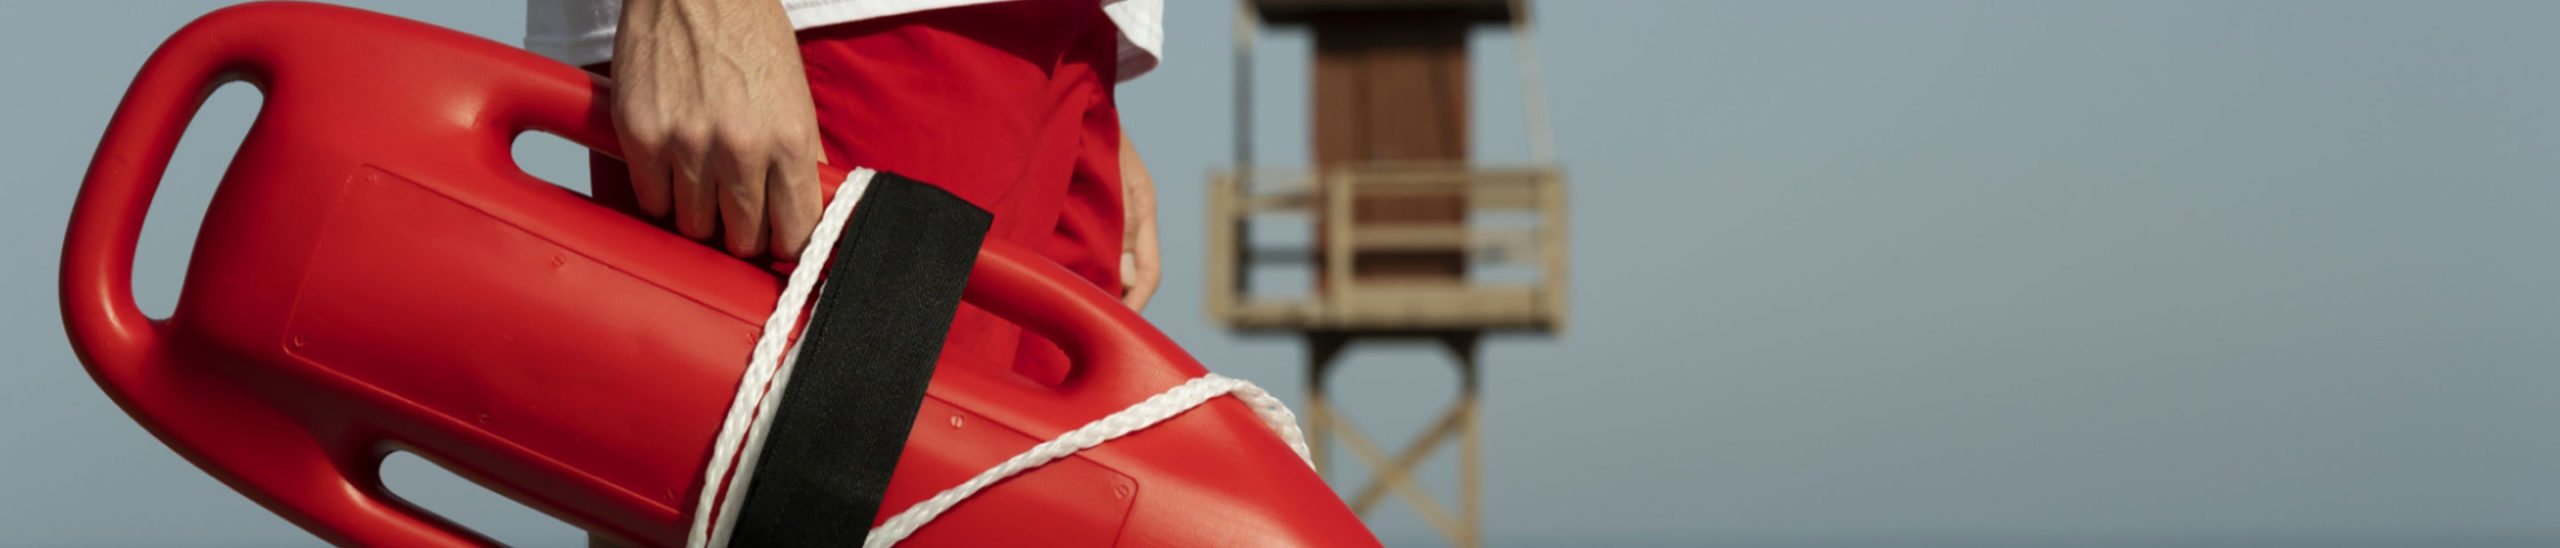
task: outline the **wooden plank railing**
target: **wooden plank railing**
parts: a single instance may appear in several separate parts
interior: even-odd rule
[[[1483,168],[1452,164],[1381,164],[1331,169],[1317,175],[1303,170],[1226,171],[1213,175],[1210,185],[1208,286],[1210,315],[1242,329],[1429,328],[1475,327],[1556,331],[1563,327],[1567,273],[1566,205],[1562,177],[1553,167]],[[1253,245],[1251,228],[1257,218],[1299,215],[1327,233],[1310,241],[1327,243],[1296,264],[1322,265],[1320,291],[1310,299],[1256,297],[1249,282],[1254,268],[1287,254]],[[1533,267],[1537,278],[1527,283],[1442,283],[1359,279],[1353,275],[1359,251],[1462,251],[1477,262]],[[1364,224],[1353,221],[1354,198],[1397,194],[1446,195],[1452,186],[1463,187],[1469,216],[1482,212],[1527,213],[1532,226],[1475,227],[1463,225]]]

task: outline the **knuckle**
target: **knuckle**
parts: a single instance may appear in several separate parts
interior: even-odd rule
[[[650,127],[659,119],[654,110],[645,108],[629,94],[616,94],[619,99],[613,102],[610,108],[618,127],[630,128],[634,129]]]
[[[655,143],[663,141],[667,128],[665,121],[654,112],[642,110],[629,110],[617,108],[614,114],[615,127],[625,140]]]
[[[662,132],[649,131],[644,127],[637,124],[623,126],[619,139],[627,154],[646,156],[656,155],[665,145],[665,140]]]
[[[717,131],[712,138],[711,145],[715,151],[740,158],[746,157],[763,147],[764,140],[749,132],[728,130],[726,131]]]
[[[697,156],[707,151],[711,143],[711,134],[707,127],[689,124],[676,127],[664,132],[666,143],[678,151],[689,156]]]
[[[820,152],[813,143],[808,143],[798,139],[784,139],[779,142],[774,150],[776,160],[787,166],[797,169],[806,166],[812,166],[818,162]]]

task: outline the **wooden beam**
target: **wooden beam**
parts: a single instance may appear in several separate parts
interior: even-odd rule
[[[1472,535],[1467,532],[1464,525],[1443,506],[1412,480],[1408,471],[1395,468],[1381,450],[1348,420],[1334,420],[1333,425],[1339,428],[1338,436],[1352,452],[1375,472],[1375,481],[1384,483],[1415,510],[1418,515],[1454,543],[1467,546]]]
[[[1469,231],[1464,225],[1413,226],[1371,225],[1367,226],[1357,226],[1352,230],[1349,244],[1358,251],[1389,250],[1463,250],[1469,247]]]
[[[1466,415],[1467,402],[1461,401],[1448,408],[1405,447],[1397,456],[1393,464],[1397,468],[1411,472],[1448,440],[1460,433],[1459,429]],[[1361,489],[1350,501],[1355,512],[1364,514],[1385,495],[1385,485],[1374,480]]]
[[[1245,263],[1244,248],[1251,245],[1241,230],[1247,218],[1236,205],[1241,182],[1233,172],[1220,174],[1212,179],[1209,211],[1206,228],[1206,236],[1210,246],[1204,284],[1208,289],[1207,301],[1210,317],[1231,323],[1239,301],[1248,293],[1247,280],[1249,265]]]

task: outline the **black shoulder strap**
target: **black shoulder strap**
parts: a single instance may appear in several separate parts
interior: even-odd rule
[[[928,384],[992,215],[938,188],[886,172],[875,175],[840,237],[823,288],[814,305],[785,394],[774,416],[730,540],[733,547],[859,545],[876,516]]]

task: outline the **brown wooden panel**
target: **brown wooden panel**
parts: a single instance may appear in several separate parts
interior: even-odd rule
[[[1382,163],[1461,163],[1469,157],[1467,32],[1471,16],[1458,10],[1322,12],[1313,17],[1316,52],[1313,83],[1315,156],[1319,170]],[[1363,225],[1464,226],[1466,203],[1464,189],[1451,187],[1446,192],[1384,196],[1355,196],[1352,219]],[[1365,251],[1354,254],[1353,276],[1358,279],[1447,280],[1455,284],[1465,277],[1464,249]]]
[[[1314,59],[1311,91],[1313,126],[1312,152],[1319,168],[1336,165],[1343,161],[1357,158],[1366,141],[1365,122],[1366,110],[1364,100],[1367,94],[1363,86],[1367,59],[1356,51],[1328,52],[1320,48]]]
[[[1313,88],[1317,165],[1325,168],[1348,162],[1411,161],[1462,161],[1468,156],[1468,80],[1466,19],[1451,11],[1365,12],[1327,14],[1315,24],[1316,51]]]

